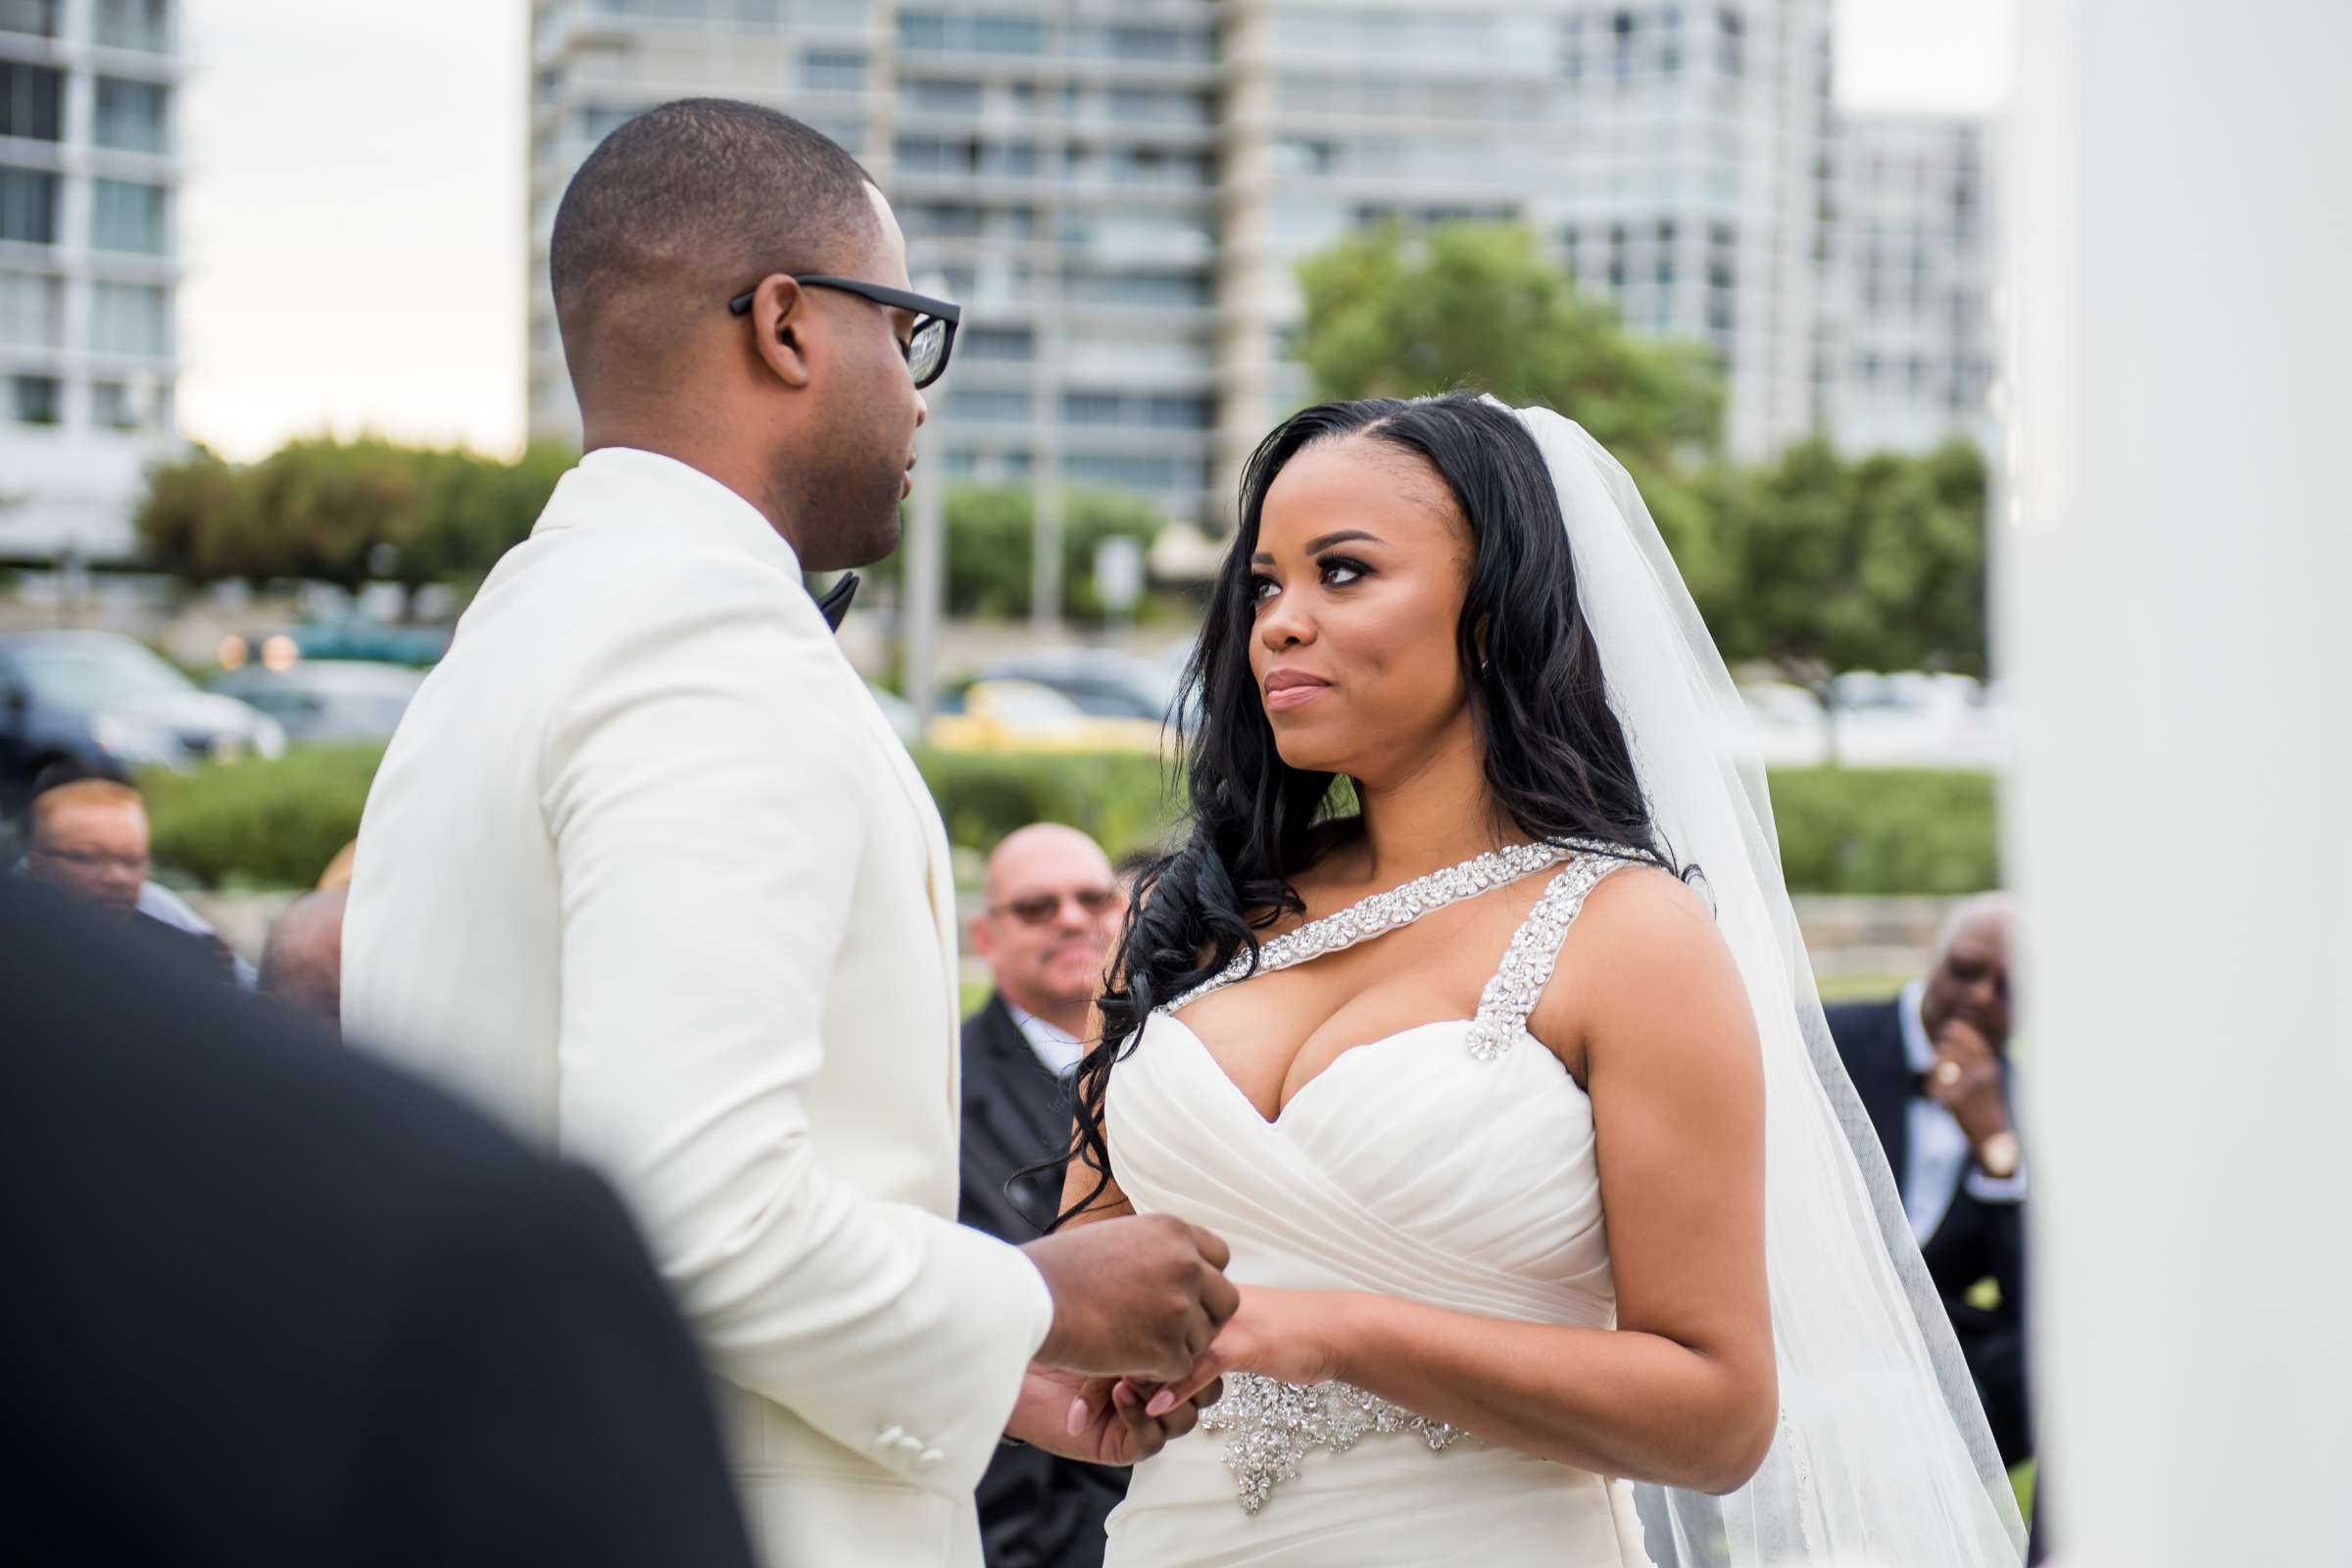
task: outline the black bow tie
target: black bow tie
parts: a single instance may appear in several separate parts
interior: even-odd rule
[[[850,608],[860,580],[854,571],[844,574],[837,584],[818,601],[816,607],[830,628],[837,632]]]

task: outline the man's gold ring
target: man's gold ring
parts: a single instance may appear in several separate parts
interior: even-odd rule
[[[1938,1063],[1934,1071],[1934,1080],[1938,1086],[1948,1089],[1957,1085],[1963,1077],[1963,1068],[1958,1062],[1948,1059]]]

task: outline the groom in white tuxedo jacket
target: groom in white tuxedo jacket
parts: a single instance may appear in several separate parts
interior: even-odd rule
[[[783,115],[699,100],[656,110],[609,138],[567,190],[550,247],[556,304],[591,450],[482,588],[395,737],[365,811],[344,942],[346,1031],[436,1076],[612,1177],[633,1207],[721,1383],[722,1413],[755,1537],[779,1565],[978,1564],[971,1492],[1004,1432],[1083,1456],[1132,1460],[1193,1424],[1189,1407],[1155,1423],[1127,1411],[1073,1438],[1063,1427],[1081,1375],[1178,1376],[1235,1307],[1215,1239],[1160,1218],[1088,1226],[1022,1250],[958,1225],[956,971],[949,845],[926,788],[805,590],[802,571],[866,564],[892,549],[926,381],[945,366],[954,310],[908,307],[903,240],[887,206],[847,153]]]

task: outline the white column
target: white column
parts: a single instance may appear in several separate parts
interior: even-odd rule
[[[2000,531],[2001,661],[2023,700],[2022,745],[2006,846],[2030,914],[2022,988],[2026,1136],[2033,1173],[2034,1360],[2058,1563],[2151,1568],[2352,1561],[2352,487],[2346,382],[2352,324],[2352,96],[2343,87],[2352,13],[2340,0],[2039,0],[2018,7],[2020,101],[2014,143],[2012,477]]]

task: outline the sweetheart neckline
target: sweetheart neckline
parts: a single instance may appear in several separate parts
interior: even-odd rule
[[[1337,1054],[1292,1095],[1268,1119],[1238,1082],[1233,1079],[1199,1033],[1174,1011],[1157,1014],[1153,1021],[1174,1024],[1195,1044],[1202,1062],[1253,1121],[1269,1131],[1280,1131],[1298,1104],[1346,1059],[1437,1028],[1475,1026],[1476,1019],[1450,1018],[1429,1020],[1377,1039],[1348,1046]],[[1553,1065],[1575,1094],[1589,1101],[1589,1094],[1553,1052],[1523,1026],[1520,1038],[1537,1047],[1542,1057]],[[1481,1058],[1464,1055],[1479,1067],[1495,1067],[1505,1057]]]

